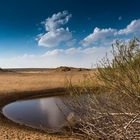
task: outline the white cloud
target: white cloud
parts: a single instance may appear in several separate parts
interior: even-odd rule
[[[118,34],[122,35],[126,34],[124,35],[132,34],[136,35],[140,35],[140,19],[136,20],[133,20],[126,28],[122,29],[119,31],[118,30]]]
[[[109,58],[111,58],[110,52],[112,43],[116,39],[123,39],[128,40],[134,36],[136,35],[140,35],[140,19],[136,20],[133,20],[126,28],[118,30],[118,29],[107,28],[101,29],[96,27],[92,33],[86,37],[81,41],[80,42],[81,45],[77,46],[77,48],[73,47],[75,43],[77,40],[72,38],[72,32],[70,32],[68,28],[63,28],[62,26],[66,24],[69,20],[71,16],[68,12],[64,11],[65,12],[60,12],[47,19],[44,24],[46,29],[46,33],[44,34],[39,34],[38,37],[38,45],[50,48],[59,46],[62,44],[64,44],[71,48],[66,49],[60,48],[62,49],[55,48],[57,49],[47,51],[46,53],[39,55],[30,55],[26,54],[22,56],[18,56],[13,58],[1,58],[0,61],[1,67],[6,68],[23,68],[21,67],[28,68],[38,68],[43,67],[41,68],[51,67],[66,66],[81,67],[85,67],[89,68],[93,65],[95,66],[100,59],[104,57],[107,51],[109,54]]]
[[[68,22],[72,15],[67,12],[68,11],[62,11],[64,12],[60,12],[56,14],[53,14],[52,17],[50,17],[47,19],[46,20],[44,24],[45,24],[46,32],[48,32],[44,34],[39,36],[38,39],[38,45],[41,46],[50,48],[60,46],[58,45],[64,44],[70,46],[72,44],[73,44],[72,32],[69,31],[68,26],[65,30],[63,27],[60,27],[64,25]]]
[[[97,27],[96,27],[93,32],[94,33],[92,33],[82,40],[81,43],[83,46],[89,46],[95,44],[93,45],[98,45],[100,43],[107,42],[111,40],[112,40],[112,36],[114,36],[116,32],[116,30],[114,29],[109,28],[107,29],[101,29]]]
[[[53,14],[52,17],[47,18],[45,22],[46,31],[51,31],[55,30],[59,28],[63,25],[67,23],[72,16],[72,15],[67,12],[68,11],[62,11],[64,12],[60,12],[56,14]]]
[[[51,51],[47,51],[43,56],[49,56],[62,55],[60,54],[67,55],[76,55],[74,54],[78,55],[77,54],[81,55],[85,54],[84,55],[88,54],[87,55],[95,53],[99,48],[94,47],[88,48],[84,48],[80,47],[76,48],[72,47],[74,48],[64,49],[55,49]]]
[[[97,62],[104,56],[105,56],[105,53],[110,51],[110,47],[98,47],[100,48],[94,47],[88,48],[77,47],[79,48],[60,49],[55,49],[51,51],[47,51],[47,52],[41,55],[31,55],[25,54],[25,55],[12,58],[1,58],[0,61],[1,67],[6,68],[41,68],[39,67],[45,68],[52,67],[67,66],[80,67],[84,67],[91,68],[92,64],[95,68]]]
[[[107,46],[111,45],[114,40],[119,39],[123,39],[127,40],[134,37],[134,36],[139,37],[140,33],[140,19],[136,20],[133,20],[126,28],[118,30],[116,29],[109,28],[105,29],[101,29],[97,27],[94,29],[93,33],[92,33],[86,37],[81,41],[81,45],[84,46],[89,46],[94,45],[98,47],[102,45],[103,46]]]
[[[67,43],[65,42],[73,40],[72,39],[72,34],[67,27],[66,31],[64,28],[60,28],[58,29],[57,29],[53,31],[51,31],[41,36],[38,42],[39,46],[42,46],[50,48],[58,46],[63,43]]]

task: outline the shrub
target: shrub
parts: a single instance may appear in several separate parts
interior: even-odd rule
[[[71,97],[71,100],[68,100],[65,102],[74,113],[75,111],[75,116],[79,116],[79,119],[77,119],[77,125],[71,127],[74,133],[79,135],[79,134],[86,137],[88,139],[94,139],[98,138],[107,139],[131,139],[140,137],[140,121],[137,120],[140,118],[140,43],[138,39],[135,38],[128,42],[122,41],[116,41],[112,48],[112,54],[113,58],[111,61],[107,56],[102,60],[98,66],[98,71],[96,74],[96,85],[95,82],[95,78],[89,75],[84,82],[80,88],[77,88],[72,85],[70,81],[69,85],[69,89]]]

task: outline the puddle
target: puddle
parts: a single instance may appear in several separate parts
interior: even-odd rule
[[[46,97],[48,98],[43,98],[27,100],[17,101],[9,104],[4,107],[2,111],[3,111],[4,116],[13,121],[14,122],[19,123],[24,125],[29,126],[33,128],[49,130],[58,131],[67,123],[66,119],[67,117],[71,112],[69,108],[65,106],[64,102],[62,101],[66,98],[62,97]]]

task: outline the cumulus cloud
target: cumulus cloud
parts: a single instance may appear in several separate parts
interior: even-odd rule
[[[60,28],[53,31],[50,31],[42,36],[40,38],[38,42],[39,46],[42,46],[50,48],[58,46],[63,43],[67,43],[65,42],[73,40],[72,39],[72,33],[68,30],[70,29],[66,28],[68,29]]]
[[[59,28],[63,25],[67,23],[72,16],[72,15],[67,12],[68,11],[62,11],[64,12],[60,12],[56,14],[53,14],[52,17],[47,18],[45,22],[46,31],[51,31],[55,30]]]
[[[116,30],[114,29],[109,28],[107,29],[101,29],[97,27],[96,27],[93,32],[94,33],[92,33],[82,40],[81,43],[84,47],[85,46],[94,45],[92,44],[97,45],[100,43],[102,43],[106,41],[106,43],[111,40],[113,35],[114,36],[116,32]]]
[[[126,34],[124,35],[132,34],[136,35],[140,35],[140,19],[136,20],[133,20],[126,28],[122,29],[119,31],[118,30],[118,34],[122,35]]]
[[[41,46],[49,48],[53,48],[62,45],[64,45],[69,47],[74,46],[74,44],[78,41],[75,39],[73,39],[72,33],[69,29],[67,26],[67,28],[63,28],[63,24],[64,26],[69,20],[69,19],[73,16],[66,11],[64,11],[56,14],[53,14],[52,17],[47,18],[44,23],[46,31],[46,33],[45,34],[41,34],[38,38],[38,45]],[[103,28],[103,29],[96,27],[91,34],[90,34],[80,41],[80,45],[85,46],[83,47],[94,46],[98,47],[105,46],[111,46],[114,40],[119,39],[129,39],[135,36],[139,36],[140,34],[140,19],[136,20],[133,20],[126,28],[118,30],[119,29],[107,28]],[[121,18],[120,16],[119,19]]]
[[[68,11],[62,11],[64,12],[60,12],[56,14],[53,14],[52,17],[47,18],[45,22],[44,23],[46,31],[46,33],[44,34],[39,36],[38,39],[38,45],[41,46],[50,48],[59,46],[59,45],[63,44],[67,45],[67,42],[69,42],[68,46],[70,44],[71,44],[72,41],[73,43],[72,32],[70,32],[68,26],[66,29],[61,26],[65,25],[68,22],[72,15],[67,12]]]
[[[118,30],[119,29],[106,28],[108,29],[101,29],[97,27],[94,29],[93,33],[92,33],[86,37],[81,41],[81,45],[83,46],[87,46],[96,45],[98,47],[102,45],[104,46],[111,45],[114,40],[119,39],[125,39],[127,40],[135,36],[139,36],[140,34],[140,19],[136,20],[133,20],[126,28]]]

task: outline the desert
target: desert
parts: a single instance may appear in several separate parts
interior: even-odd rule
[[[83,79],[83,75],[88,73],[90,72],[91,74],[91,71],[87,70],[71,69],[65,68],[58,68],[56,69],[29,69],[11,70],[9,71],[5,70],[1,70],[0,75],[0,87],[1,85],[0,92],[0,108],[2,109],[3,106],[11,102],[21,99],[31,98],[35,96],[49,96],[58,95],[65,91],[66,85],[65,87],[66,79],[72,79],[72,82],[76,84],[77,83]],[[69,136],[62,136],[49,135],[44,132],[36,130],[17,124],[16,124],[11,121],[7,119],[1,114],[0,115],[0,139],[3,140],[14,140],[18,139],[27,140],[29,139],[34,140],[54,140],[64,139],[68,139],[72,140],[77,138],[69,138]]]

